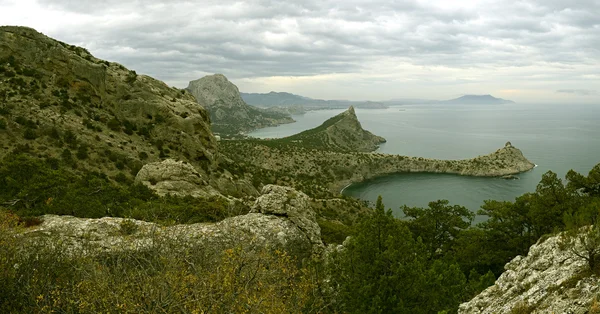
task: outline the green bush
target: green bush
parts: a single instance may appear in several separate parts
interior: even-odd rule
[[[0,129],[5,129],[7,128],[7,124],[6,120],[2,119],[0,119]]]
[[[88,147],[85,145],[80,145],[78,148],[76,155],[78,159],[83,160],[88,158]]]
[[[124,220],[120,223],[120,230],[121,234],[126,235],[131,235],[135,233],[139,228],[137,224],[132,220],[128,219]]]
[[[118,119],[114,118],[107,122],[107,127],[111,130],[117,132],[121,131],[121,123]]]
[[[77,142],[77,137],[73,131],[69,129],[69,130],[66,131],[63,136],[64,141],[70,146],[74,148]]]
[[[24,138],[28,140],[33,140],[37,138],[37,134],[35,130],[34,129],[26,128],[24,132]]]

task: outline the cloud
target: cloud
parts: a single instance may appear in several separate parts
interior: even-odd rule
[[[497,75],[495,89],[500,90],[514,89],[510,82],[521,80],[518,76],[537,77],[540,81],[523,83],[534,85],[543,80],[551,91],[581,84],[584,76],[600,72],[600,22],[595,13],[600,11],[600,2],[596,0],[569,1],[553,0],[478,0],[461,2],[412,0],[404,1],[380,0],[273,0],[133,1],[111,0],[102,1],[80,0],[1,0],[4,13],[0,13],[0,20],[29,25],[55,38],[85,47],[98,57],[115,61],[178,86],[185,86],[187,82],[207,73],[223,73],[236,82],[256,81],[267,77],[326,77],[330,78],[351,77],[345,84],[350,90],[355,82],[383,76],[390,80],[425,84],[446,82],[454,90],[461,78],[480,78],[490,82]],[[442,73],[453,73],[454,77],[445,77],[431,73],[431,69],[453,69]],[[364,89],[365,98],[373,98],[377,92]],[[562,87],[552,86],[557,78],[563,81]]]
[[[593,90],[579,89],[561,89],[563,90],[559,90],[555,91],[558,93],[573,94],[584,96],[595,95],[597,94],[597,91]]]

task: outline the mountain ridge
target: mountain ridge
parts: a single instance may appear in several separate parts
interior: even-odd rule
[[[366,100],[362,101],[340,100],[331,100],[315,99],[287,92],[278,92],[272,91],[268,93],[240,93],[243,99],[248,103],[256,106],[271,107],[278,107],[301,106],[307,110],[330,109],[339,109],[342,107],[347,107],[351,105],[357,108],[366,109],[384,109],[389,106],[400,105],[450,104],[509,104],[516,103],[513,101],[495,97],[489,94],[481,95],[467,94],[457,98],[445,100],[420,99],[416,98],[400,98],[381,101],[374,101]]]
[[[306,110],[329,109],[336,109],[347,108],[348,106],[352,106],[363,109],[383,109],[388,107],[381,102],[369,101],[332,100],[315,99],[307,97],[286,92],[278,92],[272,91],[268,93],[240,93],[242,97],[248,104],[265,107],[272,107],[303,106]]]

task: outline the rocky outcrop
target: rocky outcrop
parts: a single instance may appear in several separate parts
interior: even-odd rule
[[[561,235],[544,238],[531,247],[527,256],[518,256],[505,265],[505,271],[498,279],[495,284],[485,290],[469,302],[460,305],[459,312],[464,314],[481,313],[589,313],[595,298],[600,294],[600,283],[599,278],[590,274],[587,262],[572,253],[572,247],[561,245]],[[596,303],[596,311],[600,309]],[[576,246],[576,250],[582,249]]]
[[[252,210],[255,212],[283,217],[287,217],[291,221],[304,233],[305,233],[310,241],[315,252],[321,252],[323,245],[321,238],[320,228],[316,220],[315,212],[311,209],[310,198],[305,194],[288,187],[273,185],[265,185],[262,190],[262,195],[256,201]]]
[[[380,144],[386,142],[383,137],[377,136],[368,131],[363,129],[355,113],[354,107],[350,106],[348,110],[326,121],[317,128],[311,129],[289,137],[278,140],[284,142],[293,142],[306,147],[335,151],[350,152],[368,152],[376,150]]]
[[[206,107],[210,113],[212,124],[212,129],[221,134],[235,134],[259,128],[294,122],[289,115],[272,111],[264,110],[248,105],[242,100],[238,88],[232,83],[222,74],[215,74],[190,82],[187,88],[196,98],[198,103]]]
[[[150,163],[143,166],[136,176],[135,182],[144,184],[160,196],[171,195],[182,196],[205,197],[214,196],[219,193],[209,186],[207,181],[191,164],[181,161],[176,161],[172,159],[168,159],[161,162]]]
[[[245,251],[263,248],[282,249],[301,260],[309,257],[315,252],[321,252],[323,245],[320,239],[320,230],[315,220],[315,215],[307,200],[307,196],[300,192],[283,187],[269,186],[264,189],[265,194],[256,201],[256,212],[230,218],[217,223],[204,223],[166,227],[147,222],[118,218],[85,219],[68,216],[47,215],[42,217],[43,223],[26,233],[33,238],[43,236],[53,237],[54,241],[59,241],[76,253],[85,241],[86,248],[94,247],[101,251],[110,250],[140,250],[149,249],[164,240],[174,240],[178,245],[198,247],[200,249],[218,252],[231,248],[242,247]]]
[[[221,193],[229,196],[238,197],[254,196],[258,195],[258,191],[246,180],[242,179],[235,179],[225,170],[219,175],[208,176],[200,174],[191,164],[183,161],[176,161],[172,159],[167,159],[161,162],[148,163],[142,167],[136,176],[135,182],[143,184],[161,196],[169,195],[182,196],[188,196],[206,198],[217,196],[222,196]]]

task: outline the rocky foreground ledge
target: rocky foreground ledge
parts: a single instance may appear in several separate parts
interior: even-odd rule
[[[599,308],[597,297],[600,290],[600,280],[597,276],[588,274],[589,269],[585,260],[575,255],[573,251],[585,253],[584,248],[578,240],[573,247],[568,247],[561,243],[561,234],[546,239],[542,238],[536,244],[531,247],[527,256],[518,256],[505,265],[505,271],[497,280],[494,285],[486,289],[470,301],[460,305],[458,314],[533,313],[596,313]]]
[[[115,251],[139,251],[155,249],[163,243],[176,243],[185,248],[197,248],[204,251],[219,252],[228,249],[241,247],[245,251],[250,252],[268,248],[284,250],[299,260],[307,259],[313,254],[320,254],[324,247],[321,238],[320,228],[316,221],[316,215],[311,206],[307,195],[291,188],[267,184],[262,190],[262,194],[254,203],[251,213],[226,219],[217,223],[203,223],[165,227],[152,223],[129,219],[108,217],[97,219],[78,218],[70,216],[45,215],[41,217],[43,222],[23,235],[35,241],[49,240],[50,245],[60,244],[65,253],[80,254],[85,250],[85,254]]]

